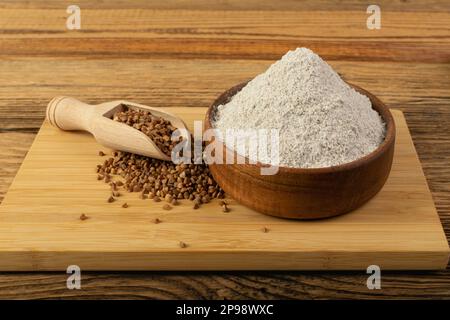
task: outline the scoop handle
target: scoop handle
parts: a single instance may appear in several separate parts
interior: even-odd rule
[[[74,98],[62,96],[58,96],[51,100],[47,106],[46,115],[49,122],[56,127],[63,130],[81,130],[90,132],[90,124],[95,110],[95,106],[84,103]]]

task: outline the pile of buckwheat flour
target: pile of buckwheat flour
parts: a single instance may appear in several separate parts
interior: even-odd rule
[[[383,142],[385,134],[385,125],[379,114],[372,109],[370,100],[347,85],[333,69],[315,53],[306,48],[298,48],[294,51],[290,51],[265,71],[252,80],[225,105],[218,106],[213,124],[218,130],[235,129],[279,129],[279,165],[284,167],[307,168],[327,167],[350,162],[370,153]],[[248,147],[246,153],[249,158],[263,163],[277,165],[270,157],[258,158],[256,152],[249,152]]]

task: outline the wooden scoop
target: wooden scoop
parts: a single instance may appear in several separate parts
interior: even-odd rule
[[[103,103],[98,105],[92,105],[86,104],[74,98],[61,96],[53,98],[47,106],[46,114],[48,121],[54,126],[64,130],[80,130],[90,132],[100,144],[111,149],[129,152],[163,160],[170,160],[170,157],[163,153],[152,140],[152,139],[142,132],[126,124],[112,120],[113,115],[117,112],[122,110],[125,105],[131,108],[140,109],[149,111],[154,115],[170,121],[173,126],[181,130],[181,135],[184,139],[188,139],[188,131],[183,121],[174,115],[157,108],[150,107],[143,105],[121,100]]]

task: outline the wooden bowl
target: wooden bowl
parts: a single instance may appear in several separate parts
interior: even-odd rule
[[[217,182],[227,194],[242,204],[261,213],[277,217],[297,219],[315,219],[331,217],[345,213],[357,208],[369,200],[382,188],[388,177],[391,167],[393,158],[395,141],[395,126],[393,118],[389,110],[378,98],[366,91],[354,85],[349,84],[356,90],[365,95],[371,100],[373,109],[379,113],[386,123],[387,130],[384,142],[375,150],[366,156],[351,162],[335,166],[323,168],[297,168],[279,167],[278,173],[274,175],[260,175],[261,163],[249,164],[246,158],[246,164],[220,164],[210,164],[209,167],[213,176]],[[228,103],[232,97],[244,87],[247,83],[242,83],[228,90],[218,97],[208,109],[204,125],[206,130],[212,128],[211,122],[217,106]],[[221,141],[216,141],[216,147],[223,148],[224,159],[227,152],[235,152],[228,149]]]

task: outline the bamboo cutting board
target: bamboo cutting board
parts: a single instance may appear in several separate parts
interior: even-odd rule
[[[371,264],[379,265],[383,269],[444,269],[448,263],[449,248],[402,113],[394,109],[393,113],[397,127],[396,153],[391,174],[385,186],[378,195],[358,210],[332,219],[316,221],[301,221],[283,220],[263,215],[241,206],[230,199],[230,212],[223,214],[217,200],[203,206],[197,210],[192,210],[192,203],[187,201],[169,211],[161,209],[165,202],[156,203],[150,200],[141,200],[136,193],[126,194],[113,203],[106,203],[110,193],[108,184],[96,181],[95,166],[106,159],[98,156],[98,150],[108,151],[98,145],[89,134],[60,131],[44,123],[5,198],[0,207],[0,271],[66,270],[69,265],[78,265],[83,270],[326,270],[366,269]],[[194,120],[203,118],[206,108],[171,108],[171,112],[180,115],[191,128]],[[80,214],[88,215],[89,219],[80,221]],[[152,223],[155,218],[161,219],[161,224]],[[186,249],[179,246],[180,241],[187,244]],[[129,204],[128,208],[120,207],[125,201]]]

